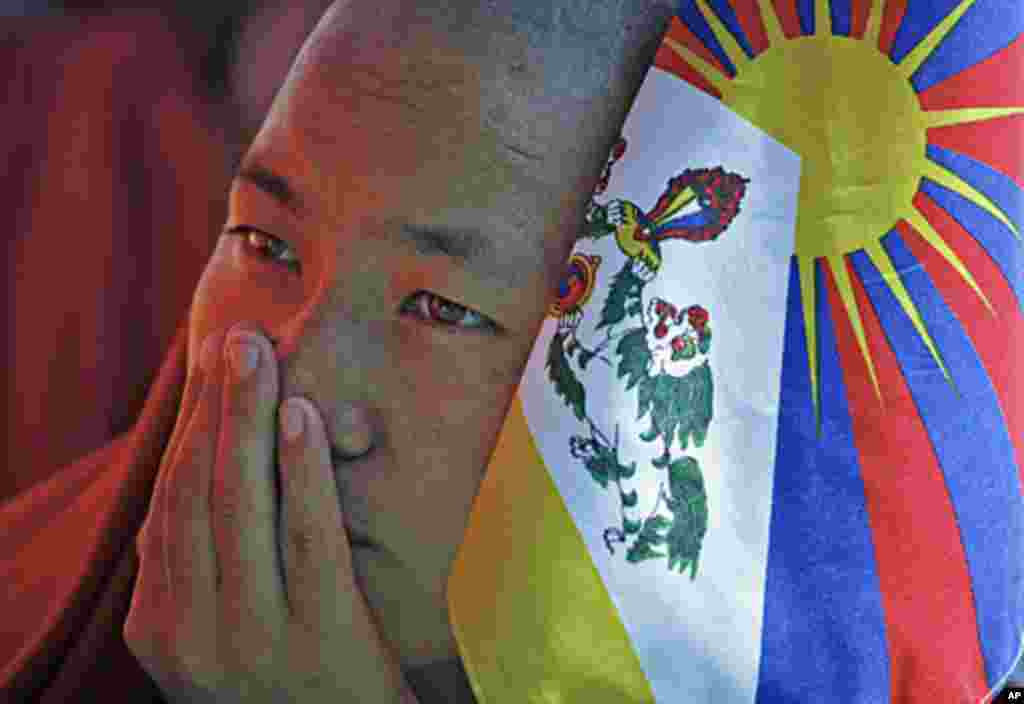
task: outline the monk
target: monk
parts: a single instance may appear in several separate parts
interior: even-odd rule
[[[663,0],[608,0],[525,2],[353,0],[333,4],[306,42],[233,181],[227,223],[133,430],[0,507],[0,577],[5,591],[0,646],[0,700],[7,702],[330,702],[474,702],[450,627],[445,598],[446,579],[496,437],[580,226],[587,201],[674,8]]]

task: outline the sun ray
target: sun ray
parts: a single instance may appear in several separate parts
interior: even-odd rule
[[[961,195],[983,209],[1008,227],[1018,240],[1022,240],[1017,228],[1004,212],[990,199],[954,173],[944,167],[929,160],[925,159],[922,163],[920,171],[922,176],[930,179],[940,185]]]
[[[738,75],[742,66],[748,64],[752,61],[746,54],[739,43],[713,10],[709,6],[706,0],[697,0],[697,5],[723,50],[735,68]]]
[[[873,47],[877,47],[879,43],[883,12],[882,4],[882,0],[872,0],[870,8],[863,40]]]
[[[966,11],[974,4],[975,0],[963,0],[960,4],[952,11],[916,46],[907,54],[897,68],[901,75],[909,80],[921,65],[930,55],[952,29]]]
[[[778,45],[786,39],[780,20],[772,4],[771,0],[757,0],[769,47],[770,48]]]
[[[835,254],[828,257],[828,262],[834,278],[839,295],[844,304],[847,315],[853,329],[857,342],[867,366],[879,402],[883,404],[883,397],[871,354],[867,344],[867,339],[847,268],[844,254]]]
[[[976,0],[960,0],[897,65],[880,47],[887,4],[902,0],[870,0],[862,38],[833,35],[831,5],[838,0],[813,0],[814,35],[786,37],[781,16],[772,0],[756,0],[769,47],[752,59],[712,7],[713,0],[695,0],[696,7],[736,72],[732,77],[716,61],[668,36],[664,44],[703,77],[719,95],[722,103],[798,155],[802,165],[794,245],[807,347],[808,373],[816,424],[821,432],[821,385],[817,265],[828,266],[880,405],[885,401],[863,314],[854,294],[855,283],[846,256],[862,250],[883,277],[871,285],[889,287],[952,389],[958,393],[948,368],[917,307],[881,241],[900,222],[915,229],[934,251],[944,258],[993,315],[998,315],[986,292],[954,248],[913,203],[923,178],[960,195],[1008,227],[1020,243],[1024,238],[1008,212],[957,174],[928,157],[928,130],[1023,115],[1024,105],[993,105],[993,100],[963,107],[924,111],[912,77],[952,33]],[[857,156],[837,162],[834,156],[839,153]],[[971,40],[960,32],[955,35],[957,42]],[[828,95],[827,101],[808,97]]]
[[[831,21],[831,17],[830,0],[815,0],[814,11],[814,35],[827,36],[833,34],[833,29]],[[826,30],[826,22],[828,26]]]
[[[935,343],[927,329],[920,314],[897,272],[888,254],[884,249],[880,241],[874,241],[867,244],[864,250],[879,271],[885,283],[892,292],[903,309],[907,314],[922,340],[928,348],[950,386],[959,398],[959,393],[952,381],[951,376],[939,352]]]
[[[679,42],[667,36],[663,40],[666,45],[692,67],[701,74],[704,79],[709,83],[720,93],[724,93],[727,89],[729,81],[717,68]]]
[[[957,271],[964,280],[976,293],[989,311],[995,316],[995,309],[963,262],[921,212],[915,209],[905,219],[926,241],[934,249]]]
[[[974,122],[1010,116],[1024,113],[1024,107],[988,107],[960,108],[922,112],[923,125],[927,128],[937,127]]]
[[[804,318],[805,335],[811,381],[811,391],[815,413],[816,427],[820,428],[820,405],[818,389],[817,339],[816,320],[816,294],[815,271],[815,258],[807,256],[798,256],[798,263]]]

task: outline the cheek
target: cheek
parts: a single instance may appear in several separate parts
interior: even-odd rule
[[[409,427],[405,438],[396,437],[395,455],[397,470],[388,485],[391,491],[377,499],[397,509],[394,520],[401,525],[408,541],[407,555],[416,555],[424,569],[437,572],[437,579],[443,578],[462,540],[472,507],[505,415],[506,408],[515,390],[514,386],[506,389],[497,387],[489,394],[460,399],[439,397],[427,398],[427,388],[419,389],[415,399],[415,419]],[[439,393],[452,395],[453,389],[438,388]]]
[[[424,460],[431,472],[446,467],[458,467],[459,474],[477,478],[481,475],[521,376],[530,347],[517,344],[496,344],[493,339],[474,344],[457,334],[450,337],[450,346],[442,344],[449,340],[420,340],[424,353],[416,359],[406,358],[398,364],[403,369],[399,383],[407,402],[395,408],[396,418],[403,418],[411,442],[398,444],[405,451],[417,456],[413,461]],[[422,328],[413,332],[402,346],[403,351],[416,349],[416,339],[426,330]]]

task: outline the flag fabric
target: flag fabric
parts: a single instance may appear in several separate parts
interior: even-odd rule
[[[607,163],[556,298],[542,326],[489,465],[449,585],[450,611],[461,654],[479,702],[749,702],[760,704],[984,701],[1002,686],[1021,658],[1024,629],[1024,398],[1015,363],[1022,342],[1024,189],[1024,7],[1016,0],[686,0],[679,8]]]

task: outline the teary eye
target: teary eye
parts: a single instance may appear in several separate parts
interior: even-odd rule
[[[239,236],[247,253],[274,264],[282,265],[294,271],[301,272],[301,263],[288,243],[278,238],[248,226],[241,225],[226,230],[225,234]]]
[[[421,290],[409,297],[401,306],[401,312],[411,313],[430,322],[436,322],[442,326],[469,330],[494,331],[498,330],[497,323],[476,311],[432,293]],[[228,234],[240,237],[246,252],[259,259],[272,264],[282,265],[296,272],[301,272],[301,263],[288,243],[281,239],[245,225],[240,225],[224,231]]]
[[[412,313],[426,320],[439,323],[443,326],[477,330],[493,330],[498,327],[492,320],[477,312],[464,306],[427,291],[418,291],[403,302],[401,308],[402,312]]]

